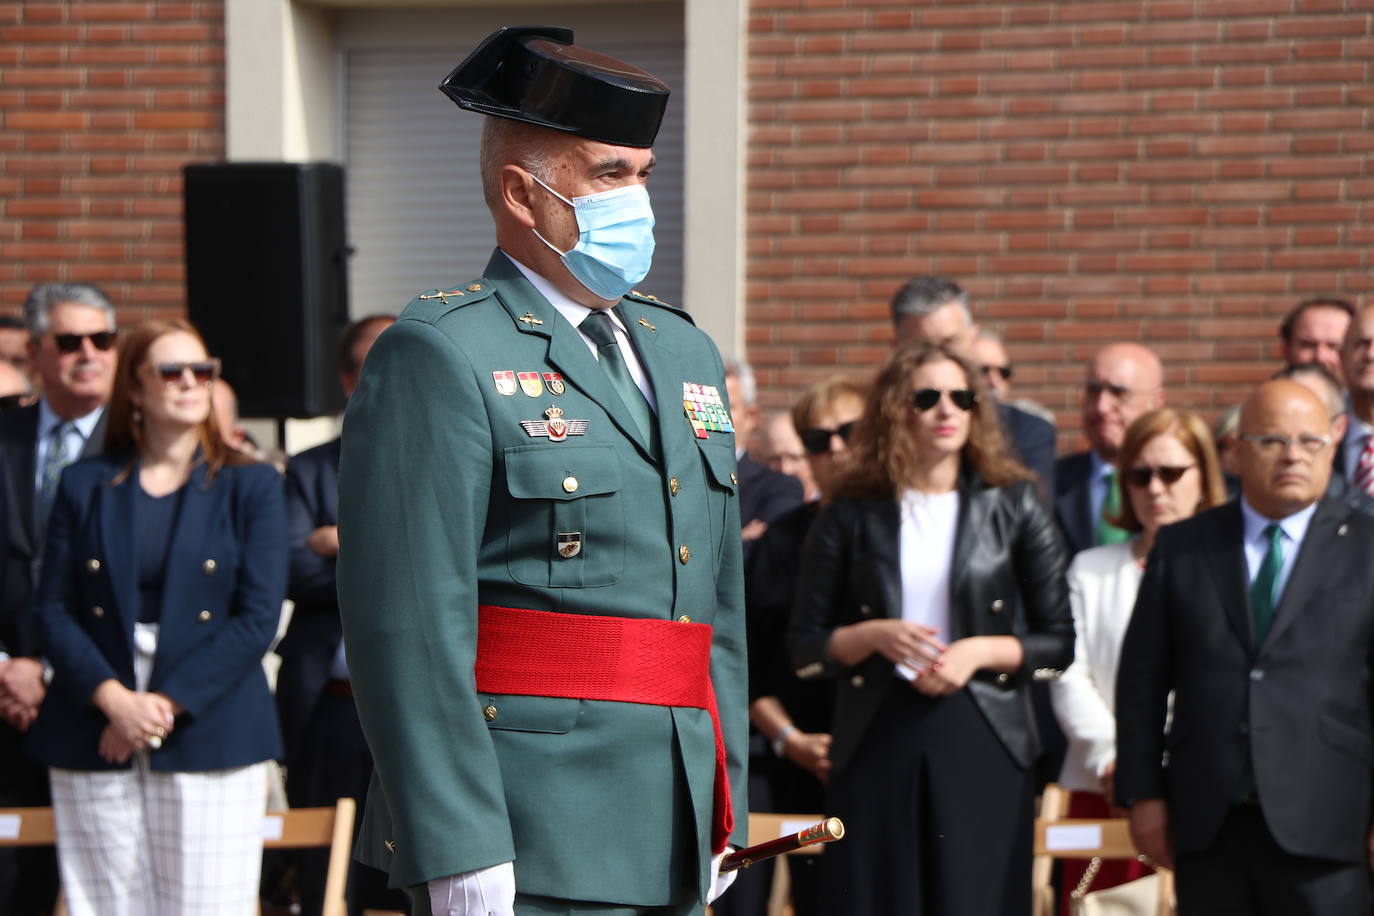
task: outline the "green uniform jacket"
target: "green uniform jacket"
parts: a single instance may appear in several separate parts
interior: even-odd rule
[[[716,386],[724,396],[721,360],[713,342],[680,310],[632,293],[618,305],[656,396],[662,456],[656,460],[643,440],[581,334],[497,251],[482,280],[414,300],[372,347],[345,418],[339,486],[340,553],[337,578],[347,655],[360,716],[377,765],[357,855],[390,873],[392,886],[405,886],[513,860],[521,893],[642,906],[680,902],[707,891],[714,754],[713,726],[706,710],[574,699],[477,694],[473,675],[478,603],[539,610],[705,623],[714,627],[711,670],[726,745],[737,829],[731,843],[745,845],[746,659],[734,435],[718,431],[697,439],[682,406],[684,382]],[[559,441],[527,434],[520,421],[543,421],[555,405],[567,421],[586,420],[585,432]],[[493,372],[539,372],[539,392],[500,393]],[[569,559],[558,551],[558,535],[579,534],[582,549]],[[565,390],[546,384],[543,373],[560,373]]]

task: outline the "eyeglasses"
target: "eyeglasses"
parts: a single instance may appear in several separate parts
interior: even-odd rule
[[[94,348],[100,351],[107,351],[113,347],[117,338],[117,331],[102,331],[86,334],[65,333],[59,334],[54,334],[54,340],[59,352],[66,354],[75,353],[81,349],[83,340],[89,339]]]
[[[210,385],[220,373],[221,363],[218,357],[203,361],[185,362],[167,362],[158,364],[153,368],[165,385],[170,387],[179,383],[186,372],[190,372],[196,384]]]
[[[854,430],[857,421],[851,421],[840,425],[834,429],[820,427],[801,430],[799,436],[806,452],[812,455],[819,455],[827,453],[830,449],[832,437],[838,435],[847,445]]]
[[[1286,454],[1295,443],[1308,455],[1315,455],[1328,446],[1332,440],[1330,435],[1319,436],[1311,434],[1302,434],[1296,437],[1276,434],[1262,434],[1258,435],[1242,435],[1238,437],[1240,441],[1251,443],[1260,453],[1272,457]]]
[[[968,389],[954,389],[946,391],[932,388],[926,388],[915,391],[912,396],[912,403],[916,410],[923,412],[935,407],[941,400],[942,395],[948,394],[953,405],[963,411],[970,411],[974,406],[977,400],[975,393]]]
[[[1197,465],[1187,466],[1161,466],[1153,467],[1147,466],[1130,468],[1123,471],[1120,476],[1128,486],[1141,489],[1147,488],[1156,475],[1165,486],[1171,486],[1179,481],[1186,472]]]
[[[997,365],[985,364],[980,367],[985,377],[991,379],[995,376],[999,376],[1004,381],[1009,381],[1012,377],[1014,368],[1010,365]]]

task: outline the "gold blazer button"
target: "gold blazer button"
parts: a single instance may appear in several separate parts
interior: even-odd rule
[[[483,710],[483,716],[485,720],[489,722],[494,720],[498,714],[497,708],[493,705],[488,705]]]
[[[95,606],[90,610],[94,617],[99,618],[103,618],[105,611],[104,607],[99,606]]]
[[[678,493],[680,488],[680,483],[678,477],[671,477],[669,482],[670,484],[670,494],[675,497]]]
[[[678,618],[678,622],[685,623],[692,623],[692,618],[688,615],[684,614]]]
[[[210,575],[214,574],[217,568],[217,563],[213,558],[205,560],[202,566],[202,570],[205,575]]]
[[[212,613],[208,610],[201,610],[197,616],[197,620],[202,623],[207,622],[212,619]]]
[[[95,558],[91,558],[86,561],[86,568],[89,573],[97,573],[101,568],[101,563],[99,559]]]
[[[562,482],[562,487],[566,493],[573,493],[578,489],[579,483],[576,477],[571,475],[564,478]]]
[[[994,613],[1000,613],[1004,608],[1004,601],[1000,598],[992,601],[990,607],[991,611]]]
[[[684,565],[688,563],[691,557],[691,551],[687,545],[681,545],[679,549],[679,556],[680,562]]]

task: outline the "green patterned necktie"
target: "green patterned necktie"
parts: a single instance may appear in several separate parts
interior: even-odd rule
[[[1276,590],[1280,572],[1283,566],[1283,530],[1278,524],[1270,524],[1263,532],[1269,543],[1269,548],[1263,559],[1257,575],[1250,588],[1249,596],[1252,614],[1255,646],[1261,645],[1268,634],[1273,621],[1276,603]]]
[[[630,417],[638,427],[653,451],[657,453],[657,428],[653,413],[643,393],[634,381],[614,333],[609,315],[605,311],[593,310],[580,322],[579,329],[597,346],[598,360],[629,412]]]
[[[74,423],[67,421],[59,421],[51,429],[47,448],[41,470],[40,485],[37,504],[36,530],[41,543],[55,498],[62,470],[76,457],[69,453],[69,433],[76,428]]]
[[[1105,477],[1107,489],[1101,514],[1098,518],[1095,534],[1097,545],[1117,544],[1129,540],[1131,533],[1110,523],[1107,518],[1117,516],[1121,508],[1121,494],[1115,469],[1109,471]]]

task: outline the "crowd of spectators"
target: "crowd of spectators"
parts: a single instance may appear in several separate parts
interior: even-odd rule
[[[1303,592],[1346,561],[1304,544],[1304,519],[1328,522],[1321,539],[1353,544],[1374,507],[1374,311],[1329,296],[1298,302],[1278,327],[1282,358],[1272,378],[1209,425],[1194,411],[1171,407],[1160,357],[1138,341],[1109,342],[1085,360],[1080,392],[1083,451],[1056,456],[1052,413],[1014,393],[1014,366],[1004,342],[978,328],[967,292],[951,279],[925,276],[907,283],[891,300],[895,353],[871,375],[833,378],[802,393],[792,412],[775,415],[749,445],[763,464],[801,479],[808,503],[774,519],[744,517],[756,545],[746,570],[751,659],[751,718],[759,734],[752,808],[845,814],[859,838],[790,865],[801,910],[859,913],[1027,912],[1030,819],[1016,787],[1054,782],[1070,792],[1069,817],[1129,816],[1136,845],[1158,864],[1178,865],[1180,893],[1200,911],[1226,898],[1218,913],[1367,912],[1371,835],[1369,691],[1374,589],[1348,575],[1330,584],[1358,623],[1333,631],[1326,620],[1299,627],[1353,639],[1358,677],[1324,679],[1314,674],[1326,661],[1287,631],[1269,636],[1269,620],[1321,611]],[[1152,576],[1215,600],[1202,576],[1165,570],[1154,545],[1172,529],[1206,531],[1227,552],[1215,566],[1225,612],[1239,621],[1234,644],[1207,645],[1227,683],[1205,682],[1211,658],[1178,635],[1200,625],[1153,596],[1149,636],[1127,637],[1142,582]],[[1272,712],[1264,670],[1305,658],[1315,671],[1293,674],[1285,689],[1321,705],[1322,745],[1295,766],[1259,738],[1282,743],[1274,722],[1304,732]],[[1211,716],[1214,781],[1205,784],[1213,819],[1202,826],[1172,808],[1197,804],[1196,787],[1164,751],[1194,739],[1180,729],[1221,697],[1225,714]],[[982,532],[976,555],[967,535],[982,511],[970,479],[1005,499],[1011,477],[984,472],[1000,454],[1034,481],[1041,503]],[[902,428],[917,441],[957,446],[954,477],[932,474],[930,457],[894,464],[892,440]],[[1306,798],[1325,804],[1328,793],[1346,800],[1361,828],[1324,845]],[[1020,641],[1019,653],[970,665],[955,648],[968,639],[1004,633]],[[1095,869],[1091,889],[1110,887],[1150,872],[1140,861]],[[1117,774],[1118,728],[1139,742],[1125,785]],[[1122,665],[1149,672],[1154,693],[1117,686]],[[1059,879],[1063,911],[1088,862],[1069,862]],[[816,413],[841,388],[857,393],[842,418]],[[1283,533],[1274,552],[1251,537],[1252,517]],[[1331,748],[1357,754],[1360,776],[1325,759]],[[874,386],[917,399],[894,414]],[[975,433],[988,413],[1000,420],[998,445]],[[1052,518],[1052,543],[1016,542]],[[975,850],[960,830],[972,821],[982,830]],[[1266,562],[1282,563],[1282,578],[1259,578]],[[760,913],[737,895],[730,913]],[[989,556],[1005,546],[1009,566],[1000,570]],[[1075,641],[1054,644],[1071,617]],[[1238,649],[1247,667],[1229,670]],[[997,736],[979,750],[978,734]]]
[[[1266,651],[1300,659],[1309,648],[1283,642],[1289,576],[1309,590],[1329,560],[1304,540],[1358,537],[1374,513],[1374,310],[1331,297],[1300,302],[1279,326],[1284,365],[1211,428],[1194,412],[1170,406],[1160,358],[1137,341],[1108,343],[1085,361],[1080,392],[1084,451],[1057,456],[1052,413],[1018,394],[1008,345],[978,326],[970,296],[952,279],[925,276],[908,282],[893,297],[894,352],[869,375],[833,376],[802,391],[789,410],[763,416],[751,367],[731,361],[725,371],[736,437],[749,630],[752,810],[842,814],[852,837],[823,856],[788,861],[797,913],[1027,912],[1033,797],[1051,780],[1071,791],[1070,816],[1129,815],[1136,840],[1158,863],[1179,865],[1182,891],[1200,901],[1260,881],[1235,855],[1236,844],[1262,841],[1268,869],[1303,886],[1311,860],[1349,865],[1350,844],[1310,841],[1302,816],[1252,817],[1315,791],[1244,738],[1271,700],[1257,693]],[[113,304],[95,286],[49,283],[34,288],[20,317],[0,317],[0,543],[0,806],[54,805],[60,852],[0,850],[0,912],[48,913],[59,877],[74,915],[150,894],[200,913],[259,888],[258,828],[275,760],[284,764],[286,799],[300,807],[365,796],[373,765],[352,698],[335,590],[338,438],[289,458],[258,449],[242,427],[233,391],[193,326],[176,320],[118,329]],[[1157,751],[1181,745],[1199,699],[1168,699],[1200,665],[1229,671],[1231,647],[1179,650],[1176,635],[1191,628],[1160,595],[1206,583],[1180,581],[1159,555],[1214,529],[1234,542],[1221,603],[1243,632],[1246,683],[1190,689],[1231,702],[1226,749],[1206,791],[1224,796],[1209,822],[1170,820],[1171,805],[1200,790],[1161,765]],[[1340,787],[1369,834],[1370,697],[1333,680],[1333,710],[1316,710],[1317,738],[1361,758],[1365,782]],[[1331,585],[1355,618],[1331,630],[1360,652],[1374,644],[1374,589],[1355,575]],[[394,319],[374,315],[351,324],[340,345],[340,384],[351,394],[370,346]],[[379,873],[355,863],[348,887],[351,908],[406,909]],[[757,868],[714,908],[723,916],[762,913],[770,875]],[[289,863],[302,913],[319,912],[324,859],[305,855]],[[1350,876],[1311,892],[1284,888],[1283,900],[1349,902],[1368,890]],[[213,837],[180,830],[187,807],[215,809]],[[1280,552],[1278,579],[1268,580],[1268,546],[1249,543],[1253,515]],[[1130,879],[1145,871],[1138,862],[1097,873],[1095,888]],[[271,648],[282,659],[271,694],[260,660]],[[1134,689],[1118,689],[1122,669],[1140,672]],[[1063,889],[1076,885],[1083,864],[1068,864]],[[1349,772],[1315,763],[1297,775]],[[277,644],[284,600],[291,615]]]

